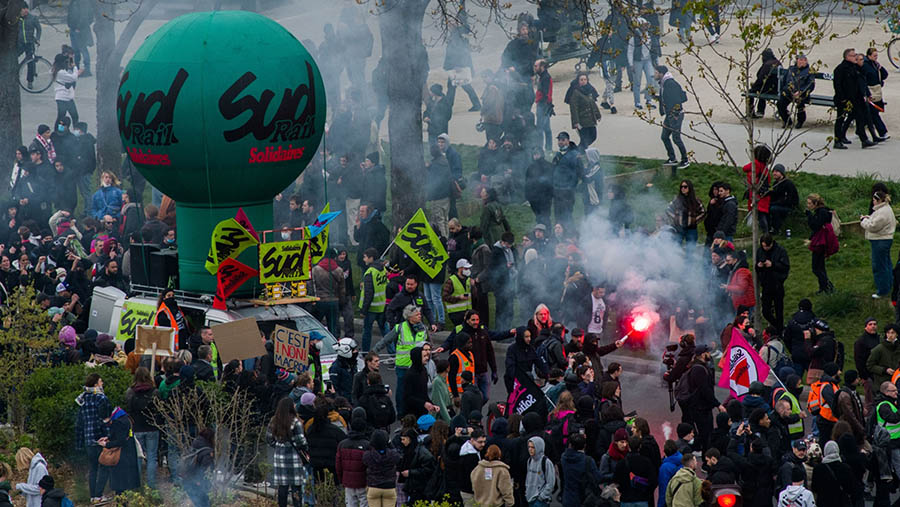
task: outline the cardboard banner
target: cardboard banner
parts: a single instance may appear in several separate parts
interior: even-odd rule
[[[166,357],[173,356],[175,352],[175,329],[171,327],[141,325],[137,327],[135,346],[135,353],[140,355],[149,354],[153,354],[153,347],[156,346],[156,356],[162,356]]]
[[[272,334],[272,339],[274,346],[274,358],[275,366],[291,372],[300,373],[304,371],[308,368],[308,360],[309,334],[296,331],[283,326],[276,325]]]
[[[764,382],[768,376],[770,368],[752,346],[750,346],[739,330],[735,328],[728,346],[723,356],[726,360],[718,385],[723,388],[729,388],[732,394],[736,399],[741,400],[749,391],[750,384],[755,381]]]
[[[308,226],[307,227],[311,237],[315,237],[319,235],[331,221],[333,221],[342,211],[330,212],[330,203],[327,203],[322,212],[317,218],[314,223]]]
[[[134,302],[125,300],[123,303],[120,314],[118,326],[116,330],[115,340],[122,342],[131,338],[136,338],[136,330],[139,325],[151,325],[155,315],[156,309],[153,305]]]
[[[412,258],[421,269],[430,277],[435,277],[443,267],[444,263],[449,259],[448,253],[427,221],[423,211],[421,207],[410,220],[397,234],[394,243]]]
[[[310,240],[291,241],[264,243],[259,245],[259,278],[261,283],[266,284],[294,281],[300,281],[309,279],[312,266],[312,261],[310,245]]]
[[[206,270],[212,275],[216,275],[219,264],[227,258],[236,258],[247,248],[259,243],[257,239],[233,218],[229,218],[218,223],[212,234],[211,241],[211,245],[205,265]]]
[[[216,345],[223,365],[234,359],[241,360],[259,357],[267,354],[256,320],[252,317],[212,326]]]
[[[540,413],[546,413],[547,409],[546,405],[547,401],[546,397],[542,390],[538,387],[530,377],[525,375],[515,377],[513,389],[508,397],[507,404],[506,417],[509,417],[512,413],[517,413],[524,416],[527,413],[534,411]]]
[[[235,216],[235,220],[251,234],[259,242],[259,237],[246,214],[241,206]]]
[[[223,310],[227,309],[225,301],[233,292],[249,279],[258,275],[256,270],[232,258],[227,258],[219,265],[217,273],[217,287],[213,305],[213,308]]]

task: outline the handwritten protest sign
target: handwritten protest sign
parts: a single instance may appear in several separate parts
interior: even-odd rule
[[[306,280],[310,278],[311,262],[311,252],[309,240],[264,243],[259,245],[259,278],[261,283],[266,284]]]
[[[309,336],[307,333],[303,333],[278,325],[276,325],[272,334],[274,346],[274,354],[275,366],[293,372],[299,373],[306,370],[308,366],[308,358]]]
[[[174,356],[175,346],[175,329],[171,327],[166,327],[141,325],[137,327],[135,345],[135,353],[140,355],[147,354],[152,354],[155,345],[155,356]]]
[[[404,227],[397,234],[394,243],[410,256],[423,271],[430,277],[435,277],[449,258],[448,253],[427,221],[423,210],[420,208]]]
[[[115,337],[116,341],[124,341],[131,338],[135,338],[137,326],[142,325],[148,325],[152,323],[155,313],[155,309],[153,305],[146,304],[129,301],[125,301],[122,306],[118,325]]]

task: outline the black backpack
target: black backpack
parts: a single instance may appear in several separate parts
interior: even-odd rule
[[[377,428],[388,428],[396,419],[393,405],[389,397],[383,394],[371,397],[371,400],[366,407],[367,413],[371,413],[373,417],[373,426]]]

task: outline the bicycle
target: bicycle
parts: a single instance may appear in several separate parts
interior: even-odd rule
[[[22,89],[29,93],[37,94],[45,91],[50,88],[53,83],[52,72],[52,64],[46,59],[38,55],[36,51],[37,46],[34,53],[30,58],[26,55],[25,59],[19,63],[18,70],[18,77],[19,83]],[[32,80],[28,82],[29,67],[31,67]]]
[[[888,25],[891,32],[894,34],[893,37],[887,46],[887,55],[890,62],[896,69],[900,70],[900,18],[895,18],[888,21]]]

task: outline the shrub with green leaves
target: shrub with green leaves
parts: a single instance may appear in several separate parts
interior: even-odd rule
[[[132,382],[133,376],[127,369],[106,367],[90,368],[83,365],[37,368],[22,385],[23,402],[27,418],[26,426],[36,437],[38,446],[44,453],[61,458],[70,456],[74,448],[75,423],[78,407],[74,400],[83,390],[85,379],[89,373],[99,373],[104,382],[104,391],[113,407],[124,404],[124,394]]]

